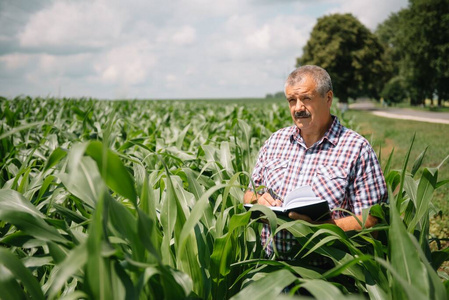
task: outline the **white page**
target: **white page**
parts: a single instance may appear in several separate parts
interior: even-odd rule
[[[287,206],[289,202],[290,202],[295,199],[302,198],[307,201],[308,200],[313,200],[317,198],[312,189],[312,187],[307,185],[308,186],[301,186],[293,190],[288,193],[284,200],[283,206]]]

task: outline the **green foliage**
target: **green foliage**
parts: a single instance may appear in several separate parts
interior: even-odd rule
[[[403,84],[403,79],[399,77],[394,77],[388,82],[386,84],[383,89],[381,93],[381,95],[387,103],[399,103],[403,101],[407,96],[407,95],[404,83]]]
[[[392,15],[383,23],[379,25],[376,33],[387,48],[387,55],[393,67],[393,76],[402,76],[406,81],[412,105],[424,104],[425,98],[432,99],[436,94],[440,107],[443,99],[449,99],[449,88],[447,84],[449,77],[449,63],[447,59],[449,55],[449,0],[411,0],[408,7]]]
[[[356,99],[358,96],[367,96],[377,97],[385,80],[386,67],[382,59],[384,54],[384,48],[375,36],[351,14],[334,14],[319,18],[313,29],[309,40],[304,48],[302,57],[297,59],[298,66],[309,64],[319,65],[328,71],[332,79],[335,93],[341,102],[347,103],[349,97]]]
[[[438,179],[438,168],[421,168],[425,152],[418,157],[409,172],[409,151],[401,171],[385,166],[391,204],[373,206],[370,213],[382,220],[376,227],[355,232],[345,232],[332,224],[312,225],[302,221],[279,220],[267,207],[253,206],[268,222],[273,230],[289,230],[302,245],[295,253],[297,260],[280,261],[265,257],[259,237],[262,224],[243,208],[242,199],[260,146],[273,130],[292,123],[286,102],[282,108],[277,101],[243,104],[219,102],[171,102],[157,101],[112,102],[88,100],[17,99],[1,101],[0,139],[3,156],[0,167],[0,288],[4,299],[31,298],[147,299],[181,299],[276,298],[286,287],[292,295],[297,291],[319,298],[338,299],[344,297],[383,299],[400,299],[406,297],[433,299],[447,299],[447,289],[435,270],[449,258],[447,248],[431,252],[428,242],[429,217],[435,210],[431,201],[434,190],[448,182]],[[323,268],[307,264],[312,257],[326,257],[330,266]],[[372,231],[378,231],[379,238],[373,238]]]

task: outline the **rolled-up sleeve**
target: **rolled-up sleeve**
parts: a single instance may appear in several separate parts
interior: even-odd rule
[[[353,184],[349,186],[349,193],[352,203],[354,214],[361,214],[363,209],[387,200],[387,191],[384,177],[376,155],[373,149],[368,144],[362,149],[359,158],[357,159],[354,167],[355,173]]]

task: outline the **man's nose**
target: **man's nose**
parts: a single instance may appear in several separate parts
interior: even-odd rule
[[[296,100],[295,111],[300,111],[304,109],[305,107],[303,102],[299,99]]]

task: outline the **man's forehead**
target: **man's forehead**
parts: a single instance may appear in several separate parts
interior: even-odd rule
[[[304,79],[296,83],[291,84],[286,86],[286,94],[311,94],[315,93],[316,88],[316,84],[313,79],[311,79],[307,80],[305,77]]]

